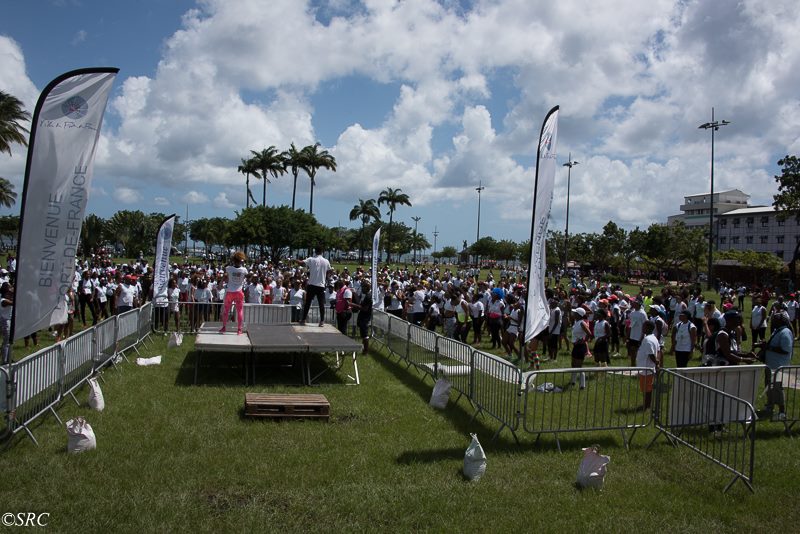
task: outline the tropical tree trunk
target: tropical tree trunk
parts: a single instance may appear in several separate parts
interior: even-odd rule
[[[296,190],[297,180],[298,176],[298,172],[293,172],[293,184],[292,205],[292,210],[295,210]]]
[[[265,171],[265,175],[263,178],[263,182],[262,203],[262,207],[266,207],[266,196],[267,182],[266,173]]]
[[[249,208],[250,195],[249,184],[249,173],[247,173],[246,176],[246,208]]]
[[[365,223],[362,219],[361,239],[359,240],[360,242],[360,258],[359,263],[363,264],[364,262],[365,239]]]
[[[314,182],[314,177],[312,174],[311,178],[310,197],[310,205],[309,214],[313,215],[313,199],[315,180]]]
[[[387,237],[387,257],[386,262],[390,264],[391,258],[391,238],[392,234],[393,216],[393,210],[390,210],[390,214],[389,229]]]

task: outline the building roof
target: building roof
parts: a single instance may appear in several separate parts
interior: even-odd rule
[[[749,198],[751,196],[738,189],[729,189],[731,190],[719,191],[715,191],[715,194],[720,195],[731,193],[738,193]],[[703,192],[705,193],[700,193],[688,195],[685,196],[685,198],[708,196],[710,192]]]
[[[751,215],[763,213],[774,213],[778,211],[774,206],[756,206],[754,207],[742,208],[723,213],[718,215],[718,217],[738,216],[747,215]]]

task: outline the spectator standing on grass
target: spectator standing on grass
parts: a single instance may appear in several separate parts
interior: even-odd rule
[[[168,305],[168,314],[174,318],[176,332],[180,332],[180,292],[178,288],[176,280],[173,278],[169,278],[166,294]],[[223,296],[224,298],[224,289],[221,289]],[[167,330],[167,324],[165,324],[165,333]]]
[[[688,363],[691,359],[697,336],[697,330],[695,326],[689,319],[689,314],[688,310],[683,310],[678,314],[678,319],[672,330],[672,345],[671,352],[675,355],[678,369],[688,367]]]
[[[738,307],[740,310],[744,310],[745,299],[746,293],[747,295],[747,290],[746,286],[742,285],[738,287],[737,292]]]
[[[475,291],[472,297],[472,302],[470,305],[470,316],[472,323],[473,337],[472,344],[475,345],[482,341],[482,331],[481,333],[484,317],[484,304],[482,300],[481,292]]]
[[[335,307],[337,327],[340,332],[346,335],[347,326],[352,316],[353,293],[345,280],[340,279],[335,282],[334,287],[336,294]]]
[[[704,326],[706,337],[704,344],[703,361],[703,366],[718,366],[735,365],[741,363],[753,363],[755,360],[753,353],[743,355],[738,352],[738,346],[735,339],[730,334],[723,326],[719,318],[711,316],[704,319]]]
[[[117,314],[120,314],[130,310],[134,307],[135,293],[135,289],[131,284],[131,280],[129,275],[126,275],[118,286],[115,291],[115,307]]]
[[[297,260],[304,264],[308,270],[308,279],[305,291],[305,301],[301,320],[299,324],[304,325],[313,299],[316,298],[319,308],[319,326],[324,325],[325,309],[325,304],[324,297],[327,277],[331,273],[332,269],[328,260],[322,256],[322,247],[318,244],[314,249],[315,255],[304,260]]]
[[[13,311],[14,298],[13,293],[13,288],[8,282],[4,282],[0,288],[0,331],[3,337],[2,348],[0,352],[1,361],[3,365],[10,363],[10,324]]]
[[[600,367],[608,367],[610,363],[609,349],[610,324],[606,319],[608,313],[604,308],[597,311],[597,319],[594,325],[594,332],[595,344],[593,349],[593,353],[595,361]]]
[[[634,298],[631,302],[632,308],[629,313],[628,318],[629,323],[626,329],[627,347],[628,354],[631,365],[635,367],[638,357],[638,350],[644,335],[643,332],[643,327],[647,320],[647,316],[642,309],[642,302]]]
[[[359,330],[359,334],[362,340],[363,346],[362,354],[366,354],[369,349],[369,326],[371,321],[373,304],[372,299],[371,285],[369,281],[365,279],[361,281],[361,292],[360,299],[352,304],[353,308],[359,311],[356,322]]]
[[[754,347],[757,342],[765,340],[767,321],[767,312],[765,307],[761,303],[761,299],[758,297],[753,297],[753,307],[751,313],[751,324],[752,342]]]
[[[548,359],[553,362],[557,361],[559,339],[562,334],[563,322],[562,312],[558,304],[558,298],[552,298],[549,300],[550,316],[548,326],[548,337],[546,346]]]
[[[656,371],[658,367],[658,359],[659,343],[654,334],[655,324],[648,321],[642,326],[643,337],[637,349],[635,366],[646,369],[639,371],[639,386],[644,398],[643,406],[643,410],[647,410],[651,407],[653,386]]]
[[[795,293],[790,293],[786,302],[787,313],[789,320],[789,325],[796,334],[798,330],[798,310],[800,310],[800,303],[798,303]]]
[[[790,326],[788,313],[780,312],[773,315],[771,320],[772,334],[767,342],[760,344],[759,348],[764,348],[764,362],[767,368],[765,372],[765,384],[769,387],[772,381],[772,376],[780,367],[791,365],[793,349],[794,336]],[[774,405],[779,404],[779,413],[778,418],[782,420],[786,418],[785,411],[785,404],[782,385],[773,389],[778,392],[777,396],[771,392],[768,396],[768,403],[765,409],[767,417],[771,416]]]
[[[587,314],[584,308],[580,307],[571,310],[573,322],[572,329],[572,342],[571,365],[574,368],[581,368],[589,351],[588,347],[588,343],[592,336],[588,322],[585,318]],[[586,388],[586,380],[585,373],[581,372],[572,373],[571,380],[571,385],[575,386],[576,380],[580,381],[580,389]]]

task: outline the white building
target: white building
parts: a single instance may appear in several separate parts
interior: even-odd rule
[[[708,225],[710,214],[710,193],[685,196],[680,209],[683,213],[668,217],[668,224],[673,225],[680,220],[688,227],[694,227]],[[715,192],[713,202],[715,215],[721,215],[736,210],[747,207],[750,196],[738,189],[733,189],[727,191]]]
[[[771,206],[751,207],[733,210],[718,216],[717,231],[717,246],[719,251],[732,250],[753,250],[757,252],[768,252],[776,255],[785,262],[790,262],[796,245],[800,239],[800,226],[793,215],[781,220],[780,213]]]

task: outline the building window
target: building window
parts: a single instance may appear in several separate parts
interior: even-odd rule
[[[763,235],[761,236],[760,237],[760,243],[763,244],[767,244],[768,242],[768,236]]]
[[[738,244],[739,242],[739,236],[735,236],[731,237],[731,244]]]
[[[777,219],[777,226],[779,227],[783,227],[785,224],[785,220],[781,219]]]
[[[776,242],[779,244],[783,244],[785,236],[781,235],[777,236],[776,237]]]
[[[746,236],[746,244],[753,244],[753,236]]]
[[[753,228],[754,222],[754,218],[752,217],[747,217],[746,220],[746,224],[747,228]]]
[[[725,236],[721,236],[719,239],[720,244],[726,244],[727,242],[727,238]]]
[[[765,217],[761,217],[761,226],[764,227],[768,227],[769,221],[769,217],[767,216],[763,216]]]
[[[732,223],[734,228],[739,228],[740,224],[740,219],[738,218],[734,218]]]
[[[720,225],[722,228],[726,228],[727,226],[727,219],[723,219],[720,221]]]

